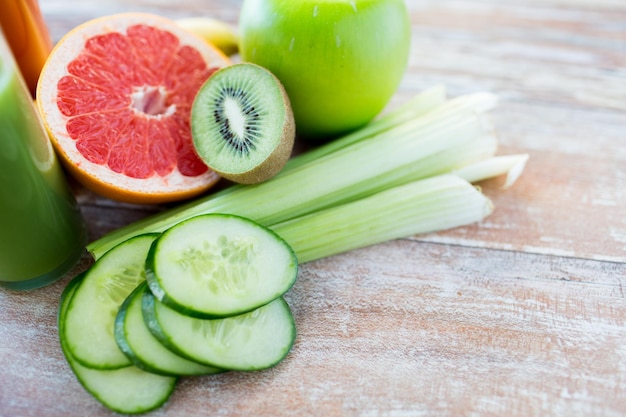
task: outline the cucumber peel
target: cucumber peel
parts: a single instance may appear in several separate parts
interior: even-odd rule
[[[211,366],[233,370],[252,371],[270,368],[284,359],[293,345],[296,335],[295,321],[288,305],[281,296],[268,304],[245,314],[218,319],[201,319],[185,315],[157,301],[151,292],[147,291],[143,295],[142,308],[149,329],[164,345],[181,355],[198,362]]]
[[[117,343],[122,352],[132,361],[134,365],[146,371],[158,374],[174,376],[187,376],[208,375],[223,372],[223,370],[191,361],[176,354],[161,344],[150,332],[144,320],[141,303],[143,292],[148,290],[146,283],[142,283],[129,295],[120,308],[116,318],[114,335]]]

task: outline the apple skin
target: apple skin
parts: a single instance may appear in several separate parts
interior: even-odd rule
[[[298,137],[316,140],[328,140],[363,126],[381,112],[398,88],[408,64],[410,44],[410,23],[405,0],[243,0],[239,22],[241,59],[260,65],[270,70],[284,85],[292,104]]]

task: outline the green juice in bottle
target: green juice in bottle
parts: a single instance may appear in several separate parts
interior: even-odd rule
[[[70,190],[24,81],[16,66],[15,61],[0,31],[0,286],[16,289],[31,289],[49,284],[64,276],[79,260],[83,253],[87,237],[84,222],[74,196]]]

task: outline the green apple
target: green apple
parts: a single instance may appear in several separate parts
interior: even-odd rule
[[[398,88],[407,66],[410,42],[410,21],[404,0],[243,0],[239,22],[241,59],[268,68],[283,84],[291,101],[299,137],[325,140],[361,127],[381,112]]]

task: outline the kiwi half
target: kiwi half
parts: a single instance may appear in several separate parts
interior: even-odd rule
[[[200,89],[193,103],[191,114],[191,130],[194,146],[201,159],[213,170],[225,178],[237,183],[248,184],[260,183],[276,175],[283,167],[291,155],[294,146],[295,126],[293,115],[288,96],[279,80],[268,70],[255,64],[239,63],[219,70],[212,75]]]

